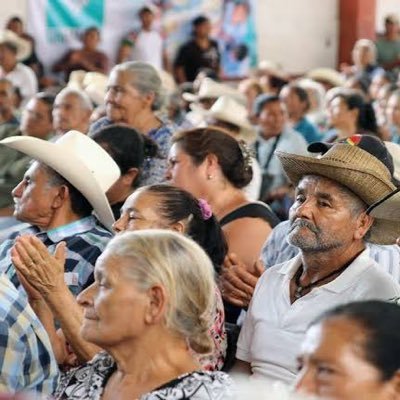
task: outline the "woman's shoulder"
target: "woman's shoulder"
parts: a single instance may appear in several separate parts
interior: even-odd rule
[[[220,225],[222,226],[239,219],[246,218],[259,218],[267,222],[272,227],[276,226],[280,222],[278,218],[268,205],[260,201],[256,201],[247,203],[237,208],[226,215],[220,220]]]
[[[198,371],[184,375],[141,397],[140,400],[181,400],[185,399],[198,400],[206,400],[233,399],[233,382],[229,375],[223,372],[217,371],[218,372]]]
[[[105,352],[100,352],[90,361],[81,366],[61,374],[55,393],[53,395],[55,399],[79,399],[81,400],[94,398],[101,393],[106,381],[115,369],[115,362],[109,354]]]

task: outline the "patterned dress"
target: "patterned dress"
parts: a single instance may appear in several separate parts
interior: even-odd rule
[[[140,400],[218,400],[233,399],[233,385],[232,381],[228,375],[222,372],[207,372],[199,371],[185,374],[140,397]],[[79,368],[70,371],[62,376],[53,397],[58,400],[100,400],[105,386],[109,378],[116,369],[115,363],[111,356],[105,352],[101,352],[93,358],[90,362]]]

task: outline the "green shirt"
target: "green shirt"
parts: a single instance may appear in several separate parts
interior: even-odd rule
[[[377,60],[378,64],[385,64],[390,63],[399,59],[400,59],[400,40],[391,41],[385,38],[381,38],[376,41],[377,53]]]

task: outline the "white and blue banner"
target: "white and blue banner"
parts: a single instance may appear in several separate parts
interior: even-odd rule
[[[84,29],[95,25],[100,29],[102,37],[100,48],[109,56],[111,65],[113,65],[121,38],[131,31],[138,28],[137,10],[144,4],[146,0],[28,0],[28,32],[33,35],[36,41],[37,51],[48,72],[52,64],[62,56],[69,48],[80,48],[80,35]],[[154,0],[153,3],[160,9],[156,25],[166,40],[166,48],[172,60],[177,48],[189,37],[191,28],[190,21],[198,15],[203,14],[209,17],[213,24],[213,36],[219,40],[222,56],[222,71],[226,77],[241,77],[247,75],[249,68],[256,65],[257,60],[256,47],[257,49],[254,15],[255,0]]]

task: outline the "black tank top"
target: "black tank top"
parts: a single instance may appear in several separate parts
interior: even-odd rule
[[[259,218],[264,220],[269,223],[272,228],[281,222],[278,218],[268,205],[262,202],[253,202],[242,206],[234,210],[228,214],[223,217],[220,221],[220,225],[221,227],[235,220],[242,218]]]

